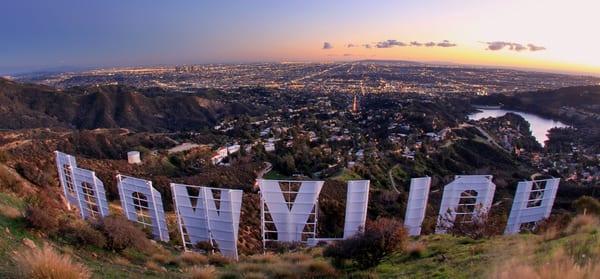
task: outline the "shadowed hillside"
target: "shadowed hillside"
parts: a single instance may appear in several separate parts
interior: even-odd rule
[[[46,127],[67,127],[81,129],[110,128],[127,128],[138,131],[176,131],[199,130],[213,125],[221,118],[226,115],[245,114],[255,110],[243,104],[218,102],[202,96],[202,93],[190,94],[167,92],[161,89],[148,89],[140,90],[124,86],[77,87],[62,91],[44,86],[28,84],[20,84],[0,78],[0,129],[16,129]]]

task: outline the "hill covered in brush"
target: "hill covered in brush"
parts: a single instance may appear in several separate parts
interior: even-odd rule
[[[125,86],[113,85],[69,88],[64,91],[40,85],[18,83],[0,78],[0,129],[19,129],[49,127],[60,127],[82,129],[111,128],[126,128],[138,131],[181,131],[206,129],[211,127],[226,115],[248,114],[256,109],[239,103],[223,103],[206,97],[215,92],[209,92],[190,94],[171,92],[160,89],[137,89]]]

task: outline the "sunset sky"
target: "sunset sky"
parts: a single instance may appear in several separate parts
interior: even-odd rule
[[[283,1],[129,1],[35,1],[26,0],[4,2],[0,19],[0,73],[12,73],[52,68],[124,66],[229,62],[294,61],[329,61],[371,59],[390,59],[527,68],[563,72],[600,74],[600,38],[598,34],[600,1],[509,0],[501,1]]]

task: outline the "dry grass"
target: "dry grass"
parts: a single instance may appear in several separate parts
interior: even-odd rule
[[[209,260],[207,256],[193,252],[184,252],[177,257],[176,261],[178,265],[183,267],[188,266],[201,265],[205,265],[209,263]]]
[[[216,278],[217,274],[216,270],[214,266],[207,266],[203,267],[195,266],[184,270],[185,276],[185,278],[196,279],[211,279]]]
[[[16,266],[16,271],[21,278],[44,279],[73,279],[90,278],[91,274],[87,268],[81,264],[73,262],[70,256],[66,255],[61,255],[49,246],[46,245],[42,248],[36,248],[32,249],[28,248],[14,253],[13,260]]]
[[[268,254],[259,254],[253,255],[243,259],[244,261],[254,263],[273,263],[279,261],[279,259],[276,255],[271,253],[266,253]]]
[[[598,218],[592,215],[578,215],[574,218],[573,218],[567,227],[566,230],[567,233],[570,234],[590,232],[599,226],[599,222]]]
[[[312,259],[312,257],[306,254],[302,253],[291,253],[287,254],[283,254],[282,257],[283,260],[289,262],[294,263],[298,263],[308,261]]]
[[[268,276],[263,273],[259,272],[248,272],[250,273],[245,273],[244,276],[245,279],[265,279],[269,278]]]
[[[317,260],[309,254],[298,252],[280,255],[276,254],[255,255],[243,258],[238,264],[232,266],[236,276],[242,278],[337,278],[339,275],[336,270],[327,262],[323,260]]]
[[[18,209],[17,209],[11,206],[0,204],[0,215],[12,219],[16,219],[24,216],[23,215]]]
[[[336,269],[326,262],[321,260],[317,260],[313,261],[309,261],[306,265],[307,276],[303,276],[305,277],[314,278],[335,278],[337,277],[337,273]]]
[[[166,253],[158,253],[152,255],[151,259],[156,262],[163,265],[166,264],[170,263],[174,261],[173,257],[170,254]]]
[[[119,256],[115,258],[111,261],[115,264],[125,266],[131,266],[131,262],[127,259]]]
[[[148,261],[145,263],[145,267],[149,270],[156,272],[164,272],[167,271],[160,266],[160,265],[153,261]]]
[[[231,259],[228,258],[220,254],[216,253],[217,254],[212,254],[208,256],[208,260],[211,265],[222,266],[223,266],[227,265],[231,263]]]
[[[511,259],[498,268],[489,278],[498,279],[576,279],[595,278],[600,272],[600,261],[596,260],[583,265],[578,264],[561,249],[554,253],[550,259],[537,266],[515,259]]]

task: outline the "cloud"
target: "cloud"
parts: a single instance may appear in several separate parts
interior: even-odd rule
[[[327,49],[331,49],[333,48],[332,44],[328,42],[324,42],[323,45],[322,49],[327,50]]]
[[[386,49],[384,48],[403,47],[409,46],[414,47],[445,47],[443,48],[454,47],[458,45],[447,40],[444,40],[440,42],[433,42],[435,41],[426,42],[412,41],[408,43],[393,39],[387,39],[389,40],[378,41],[380,42],[366,43],[362,44],[348,43],[344,45],[347,48],[352,48],[361,47],[367,49],[375,48],[379,48]],[[328,42],[324,42],[323,49],[329,49],[334,48],[332,44]]]
[[[522,51],[527,50],[527,47],[523,46],[522,44],[516,43],[510,46],[510,50],[513,50],[518,52]]]
[[[453,43],[452,43],[447,40],[445,40],[439,43],[437,43],[437,46],[442,47],[454,47],[457,45]]]
[[[397,41],[398,40],[393,40],[389,39],[391,40],[382,41],[375,44],[377,45],[374,45],[378,48],[390,48],[396,46],[400,46],[402,47],[407,45],[403,42]]]
[[[501,50],[505,48],[508,48],[508,50],[515,51],[519,52],[528,50],[531,51],[538,51],[545,50],[546,48],[542,46],[538,46],[531,44],[529,44],[526,46],[520,43],[510,42],[498,41],[494,41],[492,42],[485,42],[486,45],[487,43],[487,50],[496,51]]]
[[[542,46],[537,46],[533,44],[529,44],[526,46],[528,46],[530,51],[537,51],[546,50],[546,48]]]

